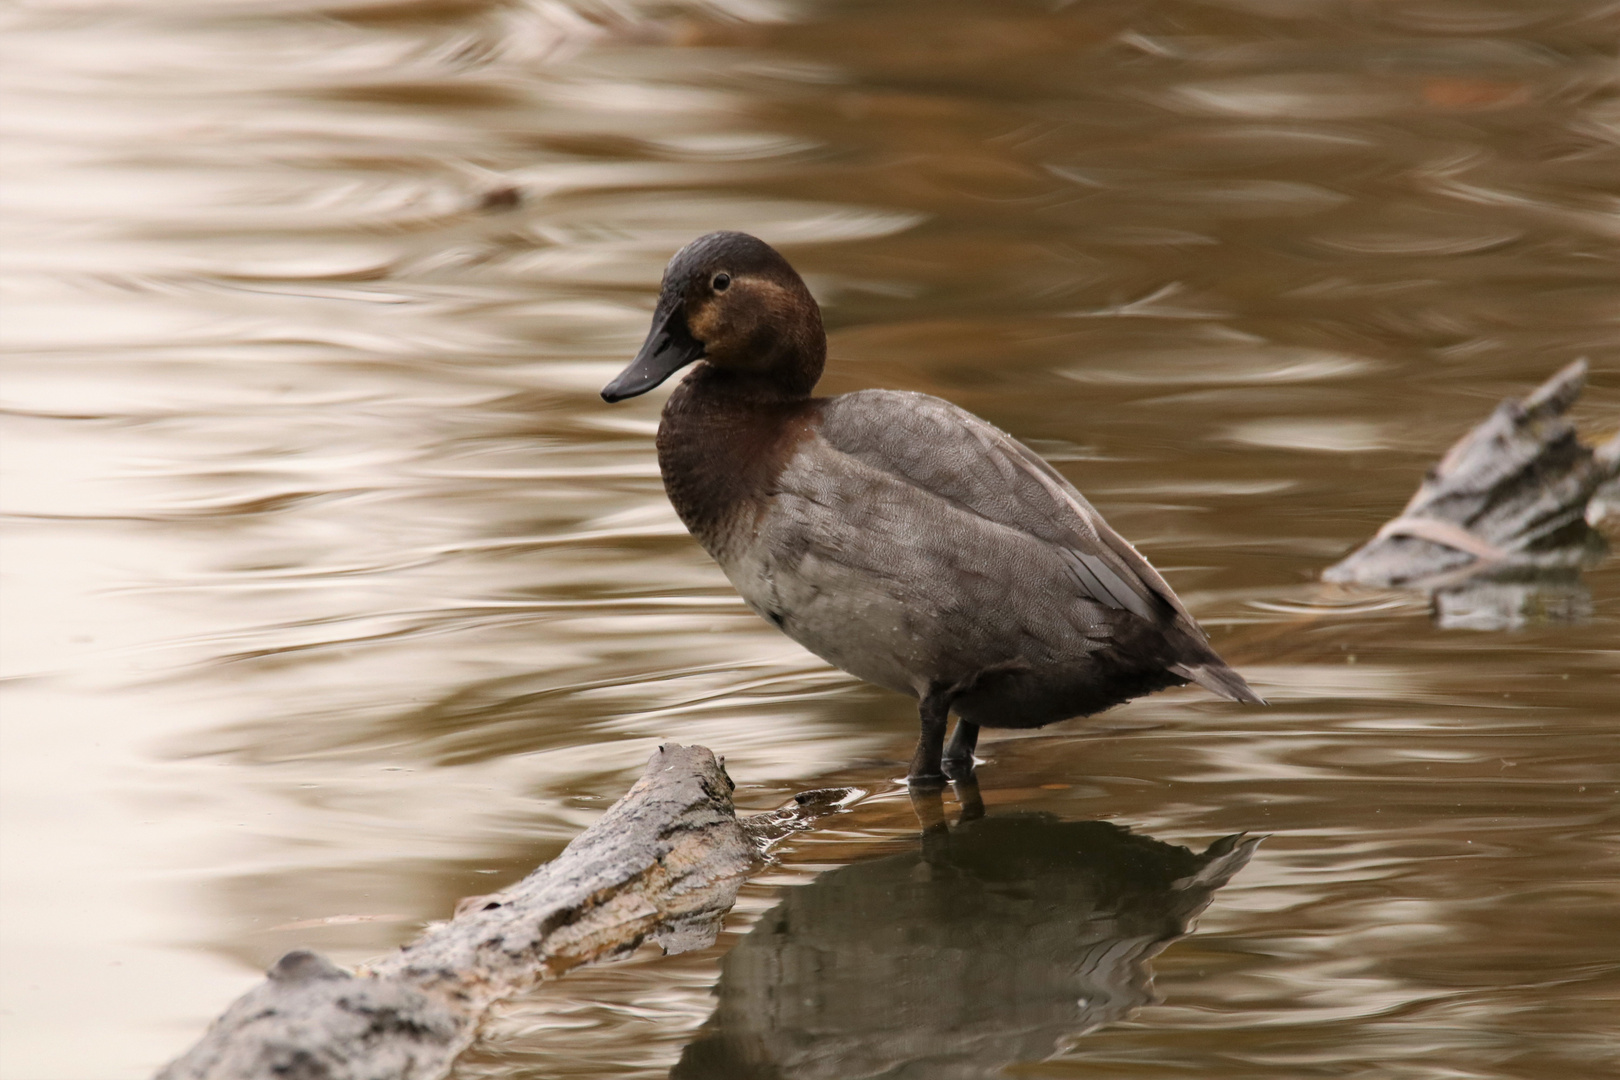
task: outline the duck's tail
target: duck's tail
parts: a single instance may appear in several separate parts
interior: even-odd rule
[[[1198,663],[1178,663],[1168,668],[1171,672],[1199,685],[1223,698],[1236,702],[1263,705],[1268,703],[1253,690],[1240,674],[1219,660],[1215,659]]]

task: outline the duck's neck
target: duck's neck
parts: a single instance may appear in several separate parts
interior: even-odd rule
[[[807,393],[787,394],[779,381],[723,369],[701,362],[674,391],[663,410],[657,438],[659,464],[670,501],[689,530],[712,555],[721,559],[752,536],[753,523],[801,442],[811,437],[819,421],[821,399],[811,398]]]
[[[807,308],[794,323],[791,330],[777,341],[777,353],[770,366],[772,380],[785,399],[802,399],[810,397],[824,370],[827,351],[827,342],[818,307],[809,299]]]

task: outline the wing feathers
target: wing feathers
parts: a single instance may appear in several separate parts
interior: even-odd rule
[[[1199,641],[1204,636],[1168,585],[1136,550],[1113,530],[1060,473],[1008,434],[946,401],[921,394],[891,391],[859,391],[829,401],[820,434],[832,447],[999,524],[1042,539],[1057,548],[1075,584],[1086,595],[1110,607],[1130,611],[1155,624],[1179,622]]]
[[[1095,556],[1065,548],[1060,553],[1071,575],[1088,595],[1112,608],[1128,610],[1151,622],[1161,621],[1164,607],[1157,611],[1138,591],[1133,589],[1106,563]]]

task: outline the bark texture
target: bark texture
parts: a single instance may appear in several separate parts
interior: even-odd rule
[[[158,1080],[421,1080],[445,1076],[457,1056],[475,1039],[480,1019],[493,1004],[581,964],[622,955],[651,938],[672,953],[710,945],[743,880],[759,864],[759,845],[735,815],[730,778],[708,749],[665,744],[654,754],[640,780],[598,822],[572,842],[559,857],[500,893],[463,903],[455,918],[430,930],[420,940],[353,974],[312,953],[298,950],[281,958],[263,983],[232,1004],[192,1049],[159,1072]],[[785,817],[802,820],[841,806],[848,796],[813,792],[807,809],[788,808]]]
[[[1606,545],[1586,520],[1593,492],[1620,473],[1620,434],[1595,450],[1582,444],[1567,414],[1584,387],[1587,363],[1580,359],[1561,370],[1521,402],[1508,400],[1453,446],[1427,476],[1400,515],[1383,526],[1374,537],[1323,573],[1326,581],[1442,590],[1480,574],[1508,579],[1549,572],[1570,576],[1605,553]]]

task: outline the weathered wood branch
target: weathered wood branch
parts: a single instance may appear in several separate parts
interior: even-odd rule
[[[1571,573],[1602,556],[1607,547],[1585,518],[1594,491],[1620,474],[1620,435],[1594,450],[1582,444],[1566,415],[1583,388],[1588,365],[1581,359],[1564,368],[1521,402],[1508,400],[1452,447],[1426,477],[1401,514],[1383,526],[1374,537],[1322,574],[1325,581],[1438,590],[1473,575],[1558,570]]]
[[[455,917],[383,960],[351,973],[308,951],[289,952],[271,969],[265,982],[234,1002],[190,1051],[161,1070],[157,1080],[428,1080],[446,1075],[457,1056],[475,1040],[481,1019],[492,1005],[584,963],[625,955],[650,938],[672,953],[702,948],[712,943],[743,879],[759,865],[763,841],[807,826],[848,801],[849,791],[807,793],[752,827],[735,816],[730,779],[708,748],[665,744],[653,755],[641,779],[603,817],[551,861],[505,891],[462,904]]]

